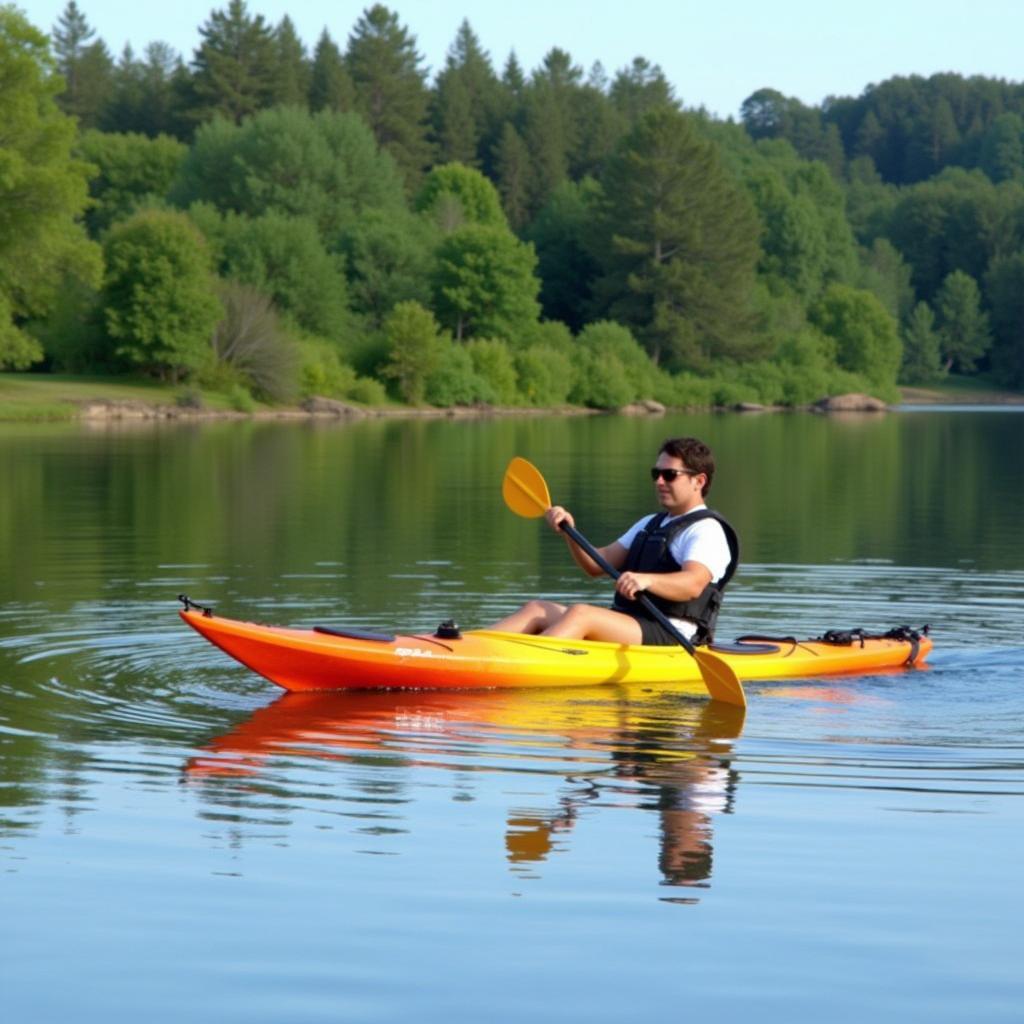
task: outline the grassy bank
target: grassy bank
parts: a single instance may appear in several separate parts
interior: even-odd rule
[[[1024,404],[1024,393],[1016,391],[1008,391],[982,376],[968,378],[951,377],[934,386],[926,387],[908,387],[900,388],[902,400],[908,404],[995,405]]]
[[[204,409],[227,410],[232,407],[228,397],[220,393],[201,391],[190,386],[170,385],[138,378],[115,376],[85,376],[13,373],[0,373],[0,421],[58,421],[75,419],[84,404],[95,401],[140,402],[155,406],[179,404],[187,399],[200,401]]]

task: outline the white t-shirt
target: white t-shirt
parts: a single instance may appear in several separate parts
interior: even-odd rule
[[[711,582],[718,582],[724,575],[732,558],[725,532],[720,523],[713,518],[706,518],[695,523],[675,535],[668,550],[678,564],[682,565],[689,561],[695,561],[706,567],[711,574]],[[655,515],[649,515],[636,522],[617,542],[628,551],[637,533],[655,520]],[[691,621],[672,618],[672,623],[689,639],[696,631],[696,625]],[[671,517],[661,525],[665,528],[680,517]],[[689,510],[705,509],[704,504]]]

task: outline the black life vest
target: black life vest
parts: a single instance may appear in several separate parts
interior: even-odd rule
[[[646,596],[669,618],[691,620],[697,625],[694,643],[706,643],[711,641],[722,600],[724,589],[735,573],[739,559],[739,542],[735,530],[718,512],[702,507],[665,524],[669,514],[661,513],[653,517],[635,536],[626,558],[623,571],[654,573],[678,572],[681,567],[670,553],[671,543],[680,532],[704,519],[715,519],[723,528],[730,551],[730,563],[719,581],[709,583],[700,595],[686,602],[672,601],[647,592]],[[634,616],[649,617],[639,602],[625,598],[616,591],[613,608]]]

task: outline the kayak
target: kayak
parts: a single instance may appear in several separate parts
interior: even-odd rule
[[[463,631],[446,622],[435,632],[384,634],[332,627],[290,628],[223,618],[189,601],[179,614],[186,623],[228,655],[270,681],[290,691],[374,689],[445,690],[616,684],[673,684],[705,693],[699,665],[684,649],[553,638],[480,629]],[[708,649],[725,660],[743,680],[765,680],[885,671],[923,663],[933,645],[927,631],[899,627],[885,634],[868,636],[858,629],[805,640],[790,637],[742,638],[732,644],[711,644]]]

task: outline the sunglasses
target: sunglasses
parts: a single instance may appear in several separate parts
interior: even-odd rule
[[[687,469],[674,469],[668,468],[652,467],[650,471],[652,481],[657,481],[659,478],[668,483],[672,483],[679,477],[684,475],[693,476],[699,475],[699,472]]]

